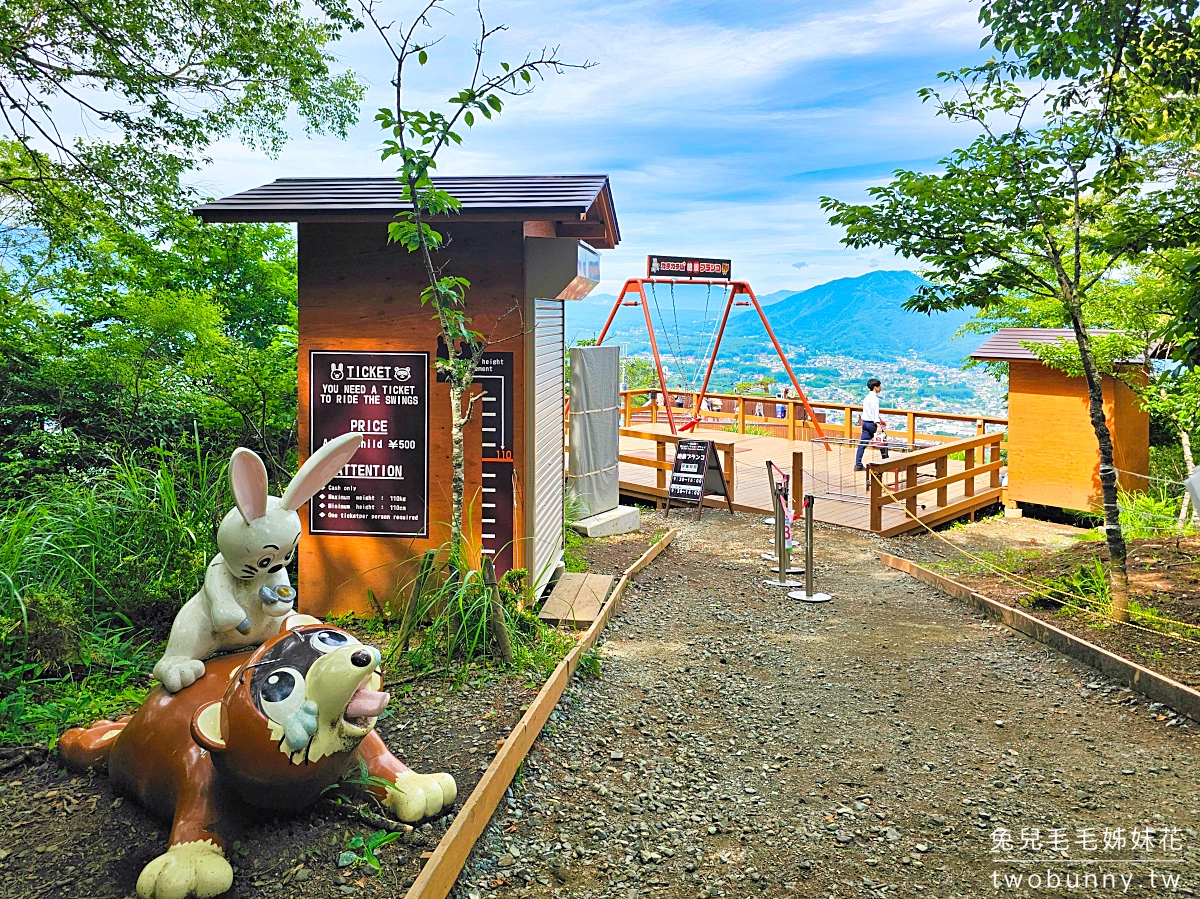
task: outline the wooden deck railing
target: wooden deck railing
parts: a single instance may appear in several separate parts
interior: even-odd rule
[[[889,460],[867,465],[870,511],[870,531],[888,538],[925,525],[932,527],[997,502],[1002,498],[1001,473],[1001,444],[1004,434],[997,432],[959,440],[911,453],[900,454]],[[903,504],[906,513],[904,521],[885,528],[883,524],[883,508],[893,504]],[[950,472],[950,456],[963,453],[962,471]],[[962,496],[950,502],[949,487],[962,484]],[[934,493],[934,504],[922,503],[919,496]],[[982,476],[988,477],[984,485],[975,482]]]
[[[763,395],[707,394],[707,398],[720,400],[722,411],[703,411],[699,428],[723,430],[731,428],[737,433],[745,434],[747,425],[770,431],[772,435],[794,440],[806,440],[815,435],[815,430],[807,421],[802,402],[795,398],[782,399]],[[881,413],[889,422],[888,436],[909,443],[947,443],[960,440],[964,436],[927,430],[929,426],[941,422],[953,426],[973,425],[976,436],[1007,429],[1008,419],[1000,417],[891,408],[882,408]],[[826,436],[855,439],[859,437],[858,423],[854,418],[863,411],[860,405],[809,401]],[[649,389],[623,391],[621,397],[623,426],[629,428],[640,422],[658,423],[667,421],[666,407],[657,405],[634,405],[631,401],[634,396],[645,402],[649,395]],[[673,408],[677,426],[690,418],[697,393],[679,390],[666,398],[669,403],[676,397],[684,397],[684,406]],[[776,414],[779,405],[785,406],[782,418]],[[841,417],[839,421],[830,421],[830,413]],[[897,419],[905,424],[903,429],[896,426]]]
[[[618,458],[619,462],[653,468],[656,472],[656,484],[654,488],[644,487],[638,488],[659,499],[665,500],[667,495],[668,477],[673,467],[672,461],[667,461],[666,446],[676,444],[681,440],[695,439],[690,435],[685,434],[678,436],[621,428],[618,433],[622,437],[640,439],[656,443],[656,459],[646,459],[636,456],[619,454]],[[714,442],[714,447],[721,456],[721,465],[731,504],[735,495],[734,480],[734,447],[733,443]],[[724,501],[714,497],[711,504],[723,506]]]

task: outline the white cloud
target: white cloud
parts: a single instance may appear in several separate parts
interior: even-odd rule
[[[520,34],[521,46],[560,43],[565,57],[578,59],[581,52],[598,64],[586,79],[566,78],[551,82],[537,104],[537,115],[579,115],[613,103],[616,98],[628,114],[727,116],[730,105],[744,104],[757,91],[804,68],[871,55],[876,57],[926,55],[948,47],[967,49],[977,45],[980,31],[971,5],[961,0],[911,0],[899,3],[880,0],[872,3],[843,5],[839,11],[799,15],[792,4],[779,4],[779,15],[753,26],[690,21],[658,3],[628,4],[606,7],[560,4],[554,16],[544,16],[544,8],[512,28],[510,36]]]
[[[624,243],[605,257],[603,290],[614,291],[624,277],[641,273],[647,252],[678,252],[733,258],[738,276],[750,278],[758,292],[804,286],[881,267],[913,267],[886,251],[847,251],[816,203],[822,193],[854,200],[895,167],[935,159],[970,139],[970,130],[949,125],[915,97],[916,88],[933,83],[937,71],[970,63],[981,56],[976,8],[969,0],[872,0],[798,9],[794,3],[740,5],[736,10],[683,3],[619,2],[602,5],[526,1],[492,6],[492,19],[508,22],[495,59],[517,59],[529,48],[558,44],[565,59],[594,59],[596,67],[552,77],[529,97],[513,99],[501,117],[464,133],[464,146],[444,158],[439,171],[456,174],[601,172],[611,174]],[[268,160],[227,139],[211,150],[215,163],[199,177],[206,193],[226,194],[286,175],[367,176],[393,173],[378,157],[381,135],[371,118],[376,107],[391,101],[390,60],[375,34],[360,32],[341,42],[344,58],[372,84],[362,121],[346,142],[298,137],[277,160]],[[460,65],[468,62],[473,13],[467,5],[449,25],[456,33],[439,47],[407,98],[414,107],[441,101],[463,80]]]

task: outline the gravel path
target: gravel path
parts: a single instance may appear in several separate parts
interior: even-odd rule
[[[984,620],[955,602],[877,562],[873,537],[819,527],[817,586],[835,595],[833,604],[808,609],[761,585],[771,531],[756,517],[706,514],[703,523],[672,518],[683,530],[671,548],[636,578],[604,642],[602,676],[575,683],[560,705],[460,881],[456,896],[636,899],[640,897],[844,896],[1159,895],[1163,873],[1177,877],[1178,894],[1200,894],[1200,728],[1109,682],[1092,670]],[[1067,864],[1052,848],[1057,839],[1071,860],[1150,859],[1154,863]],[[1115,843],[1119,827],[1126,846],[1104,850],[1105,829]],[[1012,834],[1013,849],[992,853],[1004,833]],[[643,528],[662,525],[656,516],[644,515]]]

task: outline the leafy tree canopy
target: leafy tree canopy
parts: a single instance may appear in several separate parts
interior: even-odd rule
[[[1056,100],[1062,104],[1101,110],[1113,131],[1138,140],[1172,135],[1191,144],[1200,115],[1200,3],[1193,0],[984,0],[979,19],[991,32],[985,40],[1002,53],[1021,60],[1032,78],[1057,82]]]
[[[1078,80],[1090,84],[1113,84],[1120,79],[1180,92],[1194,92],[1200,83],[1200,3],[1195,0],[1170,0],[1146,3],[1141,0],[985,0],[978,18],[991,32],[983,42],[1025,61],[1033,78]]]
[[[277,472],[285,469],[295,441],[295,243],[290,229],[280,225],[205,225],[186,212],[193,199],[176,185],[174,200],[153,211],[155,220],[146,227],[132,228],[85,192],[71,194],[79,205],[45,207],[58,213],[40,229],[10,229],[0,233],[0,472],[8,491],[31,490],[37,477],[103,465],[131,450],[173,443],[199,426],[208,447],[223,453],[239,442],[256,448]]]
[[[1200,196],[1186,179],[1175,179],[1148,153],[1131,153],[1109,137],[1092,114],[1055,113],[1038,105],[1043,93],[1017,80],[1025,73],[1017,64],[995,62],[941,76],[957,90],[948,94],[929,89],[921,93],[948,120],[974,123],[982,132],[971,144],[942,160],[938,172],[898,171],[890,184],[868,190],[872,203],[856,204],[822,198],[832,223],[846,228],[845,243],[851,246],[891,245],[904,256],[921,258],[928,284],[918,290],[909,307],[925,312],[970,306],[986,309],[1008,297],[1057,307],[1053,318],[1066,321],[1070,306],[1119,273],[1122,265],[1145,253],[1187,247],[1200,236]]]
[[[311,130],[343,134],[356,117],[363,90],[352,74],[337,72],[327,46],[344,32],[361,27],[344,0],[203,0],[199,4],[174,0],[85,0],[64,4],[35,0],[8,0],[0,6],[0,116],[6,140],[0,155],[0,190],[31,201],[45,199],[32,185],[92,184],[116,199],[140,196],[139,189],[155,184],[159,167],[189,165],[215,140],[237,131],[252,146],[276,152],[286,139],[285,119],[295,109]],[[82,123],[89,135],[87,139],[69,136]]]

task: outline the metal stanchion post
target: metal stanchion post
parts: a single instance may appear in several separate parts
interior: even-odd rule
[[[814,519],[812,515],[807,513],[811,511],[811,507],[813,500],[812,495],[807,495],[804,501],[805,513],[805,591],[808,596],[813,595],[813,554],[814,532]]]
[[[813,556],[814,548],[814,496],[809,494],[804,496],[803,504],[805,523],[805,561],[804,572],[805,576],[804,589],[789,592],[787,597],[798,600],[813,603],[827,602],[832,599],[828,594],[814,592],[814,560]]]
[[[771,492],[773,505],[773,513],[771,517],[763,519],[764,523],[773,527],[774,531],[775,544],[774,551],[769,553],[765,552],[761,554],[762,560],[778,564],[779,536],[780,530],[779,526],[778,505],[776,497],[776,487],[772,472],[772,464],[769,459],[766,464],[767,468],[769,487]]]
[[[789,588],[800,586],[799,582],[789,579],[789,574],[798,572],[790,567],[790,555],[787,538],[788,476],[783,474],[781,481],[777,483],[773,473],[774,466],[769,460],[766,465],[773,500],[775,532],[775,559],[777,567],[770,569],[778,574],[776,580],[763,580],[766,586]]]

